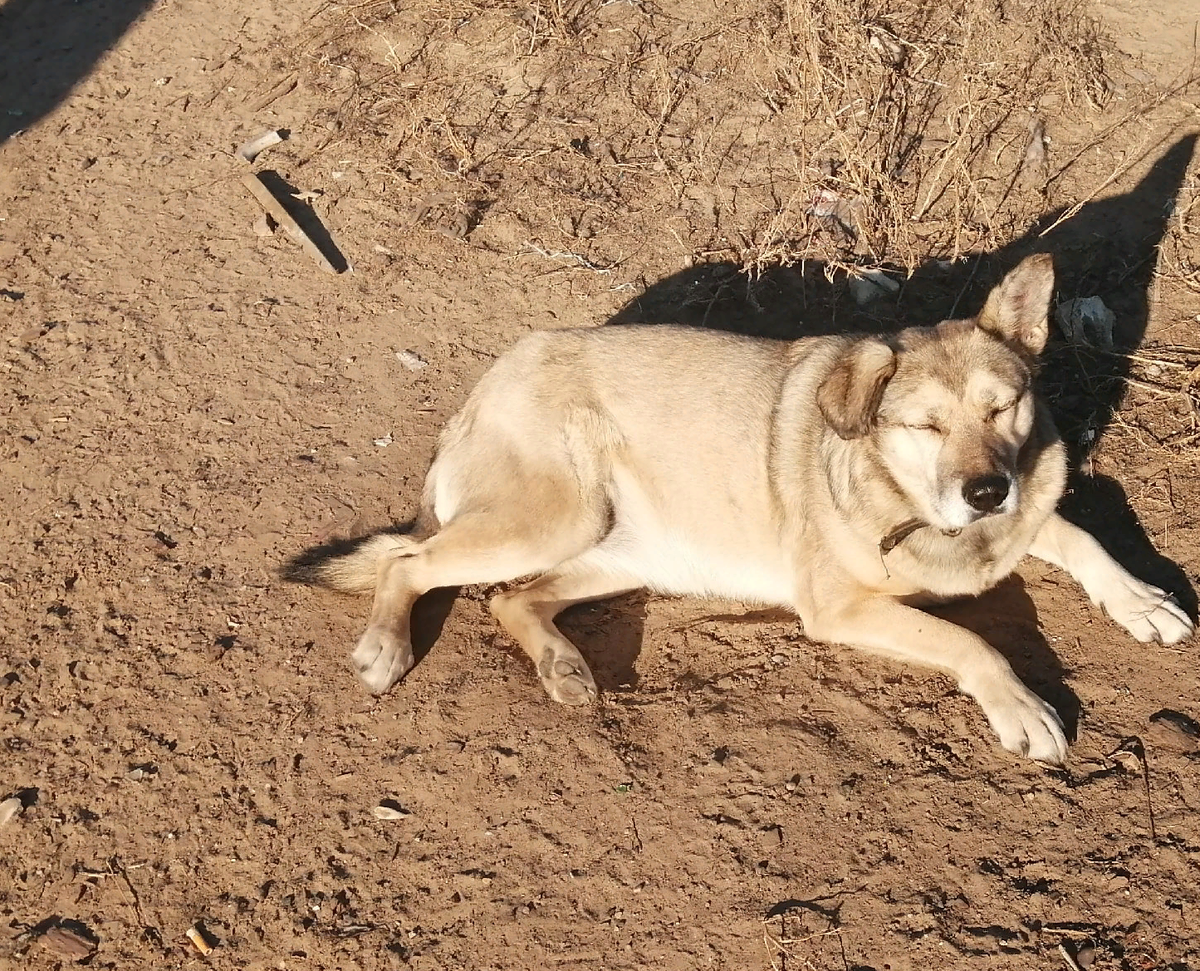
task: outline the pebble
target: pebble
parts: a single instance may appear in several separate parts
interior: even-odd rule
[[[90,956],[96,948],[96,942],[90,939],[83,934],[68,927],[59,925],[50,928],[38,939],[46,948],[58,954],[74,960],[79,960]]]
[[[138,781],[157,774],[158,770],[157,766],[149,763],[132,766],[127,772],[125,776],[129,781]]]
[[[422,370],[427,366],[427,362],[417,353],[407,349],[395,352],[396,359],[408,370],[415,371]]]
[[[513,780],[519,778],[523,772],[519,757],[515,754],[498,753],[494,755],[495,766],[498,775],[505,780]]]
[[[23,804],[20,798],[14,796],[5,800],[0,803],[0,826],[3,826],[20,814],[23,808]]]
[[[261,238],[271,237],[274,233],[274,222],[268,214],[263,212],[255,221],[252,225],[252,230],[255,235]]]
[[[850,291],[856,303],[861,306],[887,295],[895,293],[900,289],[900,283],[888,276],[883,270],[876,268],[858,270],[849,278],[848,282]]]
[[[1185,713],[1176,710],[1164,708],[1149,716],[1149,720],[1155,741],[1185,751],[1194,751],[1200,748],[1200,723]]]
[[[400,820],[412,814],[393,800],[386,799],[371,809],[375,818],[384,821],[395,821]]]

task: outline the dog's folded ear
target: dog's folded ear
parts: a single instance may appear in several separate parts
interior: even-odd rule
[[[861,438],[874,428],[878,409],[885,389],[897,366],[895,353],[889,345],[878,339],[866,338],[854,342],[848,346],[818,388],[817,403],[823,417],[830,427],[843,439]]]
[[[980,328],[1019,348],[1034,358],[1044,349],[1049,334],[1049,306],[1054,284],[1053,262],[1049,254],[1036,254],[1025,259],[1004,278],[990,293],[976,323]]]

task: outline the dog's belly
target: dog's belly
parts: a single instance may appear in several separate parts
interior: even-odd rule
[[[764,475],[744,474],[740,489],[724,489],[709,469],[654,466],[647,462],[636,477],[628,467],[616,466],[610,486],[613,524],[607,536],[588,555],[610,571],[635,578],[638,584],[662,593],[742,600],[766,605],[794,607],[796,591],[794,572],[776,526],[771,521]]]
[[[656,523],[651,525],[618,520],[613,529],[599,545],[587,554],[587,559],[609,573],[632,576],[642,585],[660,593],[739,600],[775,606],[792,607],[795,600],[795,586],[790,572],[777,554],[756,557],[752,553],[719,548]]]

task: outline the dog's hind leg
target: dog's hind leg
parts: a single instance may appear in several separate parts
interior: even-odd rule
[[[546,571],[597,543],[607,525],[607,512],[601,503],[580,496],[577,482],[544,478],[520,483],[522,489],[508,488],[458,513],[433,536],[421,542],[388,549],[378,562],[374,604],[369,624],[352,653],[352,664],[365,686],[374,693],[384,692],[410,670],[414,662],[409,631],[410,612],[417,599],[431,589],[480,583],[498,583]]]
[[[562,704],[577,705],[589,703],[598,694],[595,681],[581,653],[555,626],[554,618],[565,609],[576,604],[613,597],[639,588],[642,584],[630,576],[615,574],[589,562],[589,554],[585,553],[518,589],[499,594],[491,600],[491,611],[533,661],[543,685],[551,699]]]

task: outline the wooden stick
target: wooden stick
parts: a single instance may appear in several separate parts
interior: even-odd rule
[[[242,176],[243,183],[263,208],[305,251],[325,272],[336,274],[337,270],[313,240],[301,227],[256,173],[248,173]]]
[[[254,111],[261,110],[295,89],[298,83],[297,73],[293,72],[287,75],[253,103],[250,108]]]

